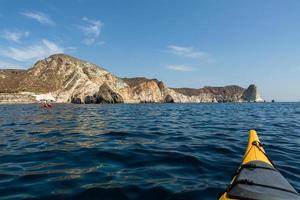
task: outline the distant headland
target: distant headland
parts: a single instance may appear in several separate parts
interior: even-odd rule
[[[247,88],[243,88],[239,86],[232,85],[221,87],[206,87],[198,89],[188,88],[169,88],[163,82],[156,79],[148,79],[143,77],[131,78],[121,78],[114,75],[101,67],[65,54],[56,54],[35,63],[32,68],[25,70],[10,69],[0,70],[0,103],[33,103],[42,99],[46,99],[61,103],[93,104],[102,103],[171,103],[175,102],[182,103],[213,102],[262,102],[264,101],[259,94],[256,85],[251,85]]]

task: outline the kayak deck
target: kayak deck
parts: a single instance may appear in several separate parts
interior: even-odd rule
[[[246,199],[251,200],[266,200],[264,199],[273,200],[287,199],[294,200],[300,200],[300,196],[297,192],[280,173],[276,168],[265,152],[255,130],[250,130],[249,134],[248,145],[241,165],[236,172],[233,177],[233,178],[226,191],[220,198],[220,200]]]

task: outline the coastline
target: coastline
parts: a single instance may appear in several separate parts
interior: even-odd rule
[[[179,103],[222,102],[264,102],[259,93],[256,85],[252,84],[247,87],[243,87],[236,85],[214,86],[205,86],[201,88],[175,88],[169,87],[162,81],[153,78],[151,79],[143,77],[123,78],[116,76],[103,68],[89,62],[64,54],[54,54],[42,60],[37,61],[30,69],[21,71],[17,70],[0,70],[0,102],[18,103],[21,102],[30,103],[42,100],[47,100],[52,102],[84,104],[119,103],[171,103],[175,102]]]
[[[160,102],[134,102],[118,103],[108,104],[110,103],[91,104],[78,104],[81,105],[143,105],[148,104],[146,105],[157,104],[183,104],[181,105],[188,104],[273,104],[296,103],[300,103],[300,102],[296,101],[279,101],[275,102],[267,101],[265,102],[176,102],[172,103]],[[35,104],[39,104],[39,102],[0,102],[0,105],[22,105]],[[51,102],[51,104],[60,105],[79,105],[69,102]]]

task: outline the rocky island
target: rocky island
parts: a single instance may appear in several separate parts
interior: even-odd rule
[[[65,54],[56,54],[37,62],[29,70],[22,70],[10,69],[0,70],[0,103],[32,103],[36,102],[40,99],[48,99],[56,102],[63,103],[91,104],[110,103],[171,103],[176,102],[181,103],[204,102],[261,102],[264,100],[260,97],[256,85],[251,85],[247,88],[243,88],[239,86],[233,85],[222,87],[206,87],[198,89],[186,88],[171,88],[166,86],[163,82],[156,79],[149,79],[141,77],[135,78],[121,78],[96,65],[73,57]]]

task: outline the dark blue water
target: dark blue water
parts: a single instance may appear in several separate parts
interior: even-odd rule
[[[267,152],[282,173],[295,188],[300,192],[300,103],[266,103],[264,104],[172,104],[102,105],[58,105],[53,109],[49,110],[41,109],[36,105],[0,105],[0,199],[22,199],[26,198],[53,199],[170,199],[216,199],[219,192],[223,191],[230,180],[232,174],[241,161],[247,142],[249,128],[255,128],[258,132]]]

